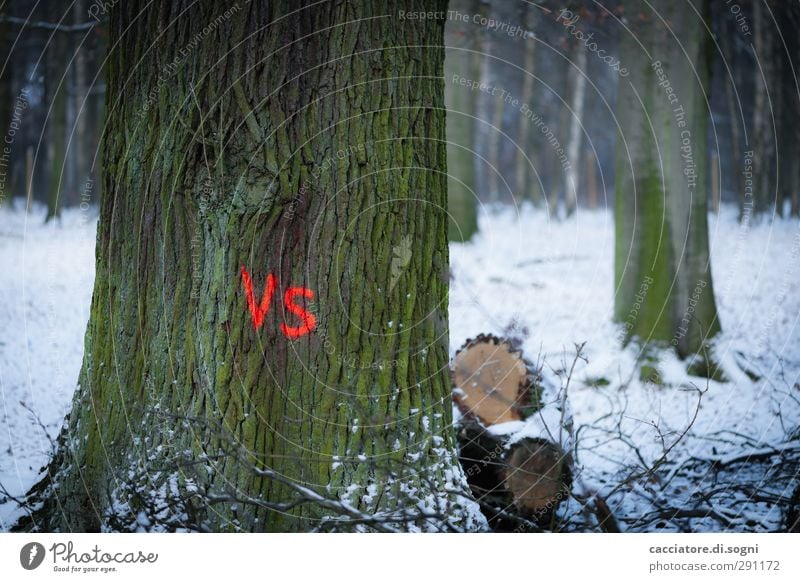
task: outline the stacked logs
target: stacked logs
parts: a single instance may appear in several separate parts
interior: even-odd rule
[[[508,340],[490,335],[480,335],[465,343],[455,356],[451,364],[454,401],[463,416],[457,431],[460,447],[459,458],[472,491],[494,531],[533,531],[550,528],[556,507],[568,496],[571,482],[571,460],[557,443],[544,438],[524,438],[512,441],[501,425],[515,421],[522,421],[543,408],[539,373]]]

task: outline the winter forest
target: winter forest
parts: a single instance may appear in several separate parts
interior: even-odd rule
[[[316,0],[0,0],[0,532],[800,532],[800,2],[796,0]]]

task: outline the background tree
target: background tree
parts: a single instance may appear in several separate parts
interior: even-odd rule
[[[447,109],[448,209],[450,215],[449,240],[461,242],[469,240],[478,229],[477,214],[477,193],[475,153],[476,91],[453,82],[454,75],[471,80],[477,80],[479,71],[479,35],[475,34],[474,26],[460,19],[455,19],[447,24],[445,38],[446,51],[445,64],[445,102]],[[469,15],[477,13],[478,0],[456,0],[450,3],[450,9]]]
[[[710,269],[707,221],[707,98],[709,67],[708,35],[701,19],[707,14],[707,3],[702,0],[692,0],[689,7],[664,0],[652,3],[652,10],[635,1],[625,2],[625,13],[630,31],[621,38],[620,55],[630,72],[630,77],[620,83],[617,111],[621,129],[617,150],[615,221],[616,225],[616,318],[625,324],[630,336],[636,336],[644,342],[671,342],[682,357],[701,352],[706,341],[719,330]]]
[[[4,140],[10,119],[10,104],[13,99],[11,92],[11,82],[13,61],[11,57],[11,46],[13,42],[10,25],[4,20],[8,9],[7,2],[0,7],[0,138]],[[9,203],[12,195],[9,190],[11,169],[9,161],[4,160],[0,165],[0,210]]]
[[[399,19],[398,11],[446,10],[445,3],[356,2],[298,9],[289,1],[225,6],[210,1],[169,3],[127,2],[113,6],[109,34],[118,43],[108,56],[103,195],[99,225],[95,286],[78,389],[49,474],[31,493],[44,507],[20,525],[50,530],[95,530],[110,522],[120,528],[167,518],[177,527],[206,527],[216,530],[299,530],[336,526],[340,506],[320,499],[344,500],[355,512],[386,515],[400,527],[456,525],[467,530],[478,525],[461,507],[466,484],[455,453],[448,372],[446,158],[443,88],[443,21]]]
[[[47,73],[46,82],[48,108],[47,113],[47,129],[49,133],[47,141],[47,156],[51,169],[47,199],[48,208],[46,221],[59,217],[65,191],[67,163],[67,122],[68,94],[69,40],[64,32],[55,30],[51,32],[46,51]],[[58,23],[65,18],[62,8],[54,4],[53,9],[52,20]]]

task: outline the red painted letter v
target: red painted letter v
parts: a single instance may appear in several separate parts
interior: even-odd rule
[[[261,300],[260,305],[256,306],[252,285],[252,281],[250,275],[243,265],[241,271],[249,310],[252,316],[254,329],[258,330],[263,324],[266,315],[269,309],[271,300],[276,287],[276,282],[274,277],[271,273],[267,275],[264,291]]]

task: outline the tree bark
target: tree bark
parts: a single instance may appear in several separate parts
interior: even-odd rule
[[[357,527],[330,503],[307,502],[316,495],[346,502],[357,512],[399,515],[395,528],[479,528],[455,449],[448,372],[446,158],[443,88],[443,20],[402,20],[398,11],[446,10],[446,3],[392,2],[329,3],[299,10],[289,0],[224,7],[213,1],[149,3],[143,1],[118,2],[110,13],[110,38],[119,40],[108,56],[103,182],[94,292],[78,389],[48,477],[31,492],[44,503],[21,527],[72,531],[150,527],[284,531]]]
[[[663,0],[653,3],[653,10],[644,10],[638,2],[626,2],[625,14],[631,15],[630,32],[623,35],[619,50],[632,75],[620,84],[617,111],[622,131],[617,146],[616,207],[616,319],[624,325],[628,337],[636,336],[644,343],[671,343],[682,357],[703,352],[706,341],[719,331],[709,260],[707,213],[707,137],[708,39],[701,21],[695,11],[668,1]],[[707,4],[701,0],[693,0],[694,7],[700,15],[707,14]],[[671,25],[668,29],[659,16]]]

